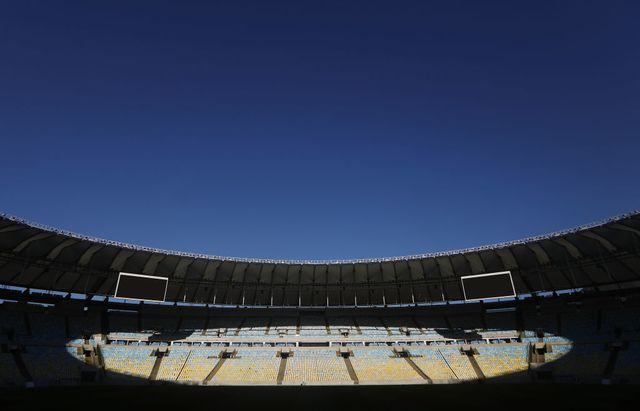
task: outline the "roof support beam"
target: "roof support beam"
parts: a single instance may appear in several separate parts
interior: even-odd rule
[[[79,240],[71,239],[67,239],[55,247],[47,254],[46,259],[51,260],[57,258],[62,251],[72,245],[77,243],[78,241]]]
[[[30,244],[33,242],[43,239],[51,237],[55,234],[47,232],[46,232],[41,232],[37,234],[24,240],[13,249],[13,252],[18,253],[19,253],[23,250]]]

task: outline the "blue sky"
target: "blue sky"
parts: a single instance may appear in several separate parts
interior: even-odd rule
[[[393,256],[461,248],[521,238],[579,225],[640,208],[640,74],[640,3],[634,1],[430,2],[217,2],[19,1],[0,4],[0,211],[33,221],[99,237],[150,246],[219,255],[271,258],[351,258]]]

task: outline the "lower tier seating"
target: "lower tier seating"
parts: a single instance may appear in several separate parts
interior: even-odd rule
[[[59,347],[36,346],[21,354],[24,362],[32,377],[34,382],[40,385],[71,384],[80,382],[80,368],[83,364],[84,360],[84,356],[77,353],[77,348],[73,347],[68,347],[62,351]]]
[[[258,349],[256,350],[240,350],[234,358],[227,359],[212,381],[219,384],[275,384],[277,381],[278,373],[281,359],[277,355],[277,351],[272,349]]]
[[[156,378],[157,380],[166,381],[176,381],[185,366],[185,363],[191,351],[192,350],[176,348],[171,350],[168,354],[163,357]]]
[[[524,344],[512,344],[514,345],[499,346],[483,345],[477,347],[478,355],[474,356],[485,377],[489,378],[502,377],[509,375],[522,377],[526,378],[526,373],[529,367],[528,360],[528,345]]]
[[[374,349],[353,349],[353,355],[350,359],[357,376],[361,382],[396,382],[421,381],[422,377],[411,367],[405,359],[397,357],[390,348],[376,348]]]
[[[199,383],[203,381],[215,366],[219,359],[219,350],[215,349],[192,349],[187,354],[186,361],[183,367],[176,377],[176,380],[180,382],[190,382]],[[169,357],[170,358],[174,350],[170,350]]]
[[[101,345],[101,351],[104,359],[105,371],[110,372],[112,377],[117,377],[120,375],[126,375],[146,379],[148,378],[152,370],[156,357],[152,355],[152,350],[148,347],[115,346],[111,345]]]
[[[299,384],[303,383],[314,384],[320,384],[349,383],[352,381],[343,358],[337,355],[335,350],[300,349],[295,351],[294,355],[286,360],[287,362],[283,382]]]

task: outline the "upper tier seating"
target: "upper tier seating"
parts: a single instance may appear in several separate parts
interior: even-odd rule
[[[415,318],[418,325],[425,329],[447,329],[449,328],[446,321],[443,316],[426,316],[416,315]]]
[[[452,328],[456,329],[467,330],[471,330],[481,328],[480,316],[466,315],[451,315],[447,317]]]
[[[82,313],[78,315],[68,315],[69,333],[70,336],[75,339],[82,338],[85,334],[89,336],[100,332],[100,323],[99,314],[95,313]]]
[[[253,338],[259,338],[265,335],[267,331],[268,317],[249,317],[243,324],[242,328],[237,332],[238,336]]]
[[[297,319],[293,317],[277,317],[272,320],[268,335],[288,335],[292,336],[296,334],[297,323]]]
[[[27,324],[24,312],[18,311],[13,311],[13,310],[4,308],[0,312],[0,332],[2,333],[13,332],[14,337],[27,336],[28,334]]]
[[[353,319],[353,317],[329,316],[328,315],[327,320],[328,324],[329,322],[330,330],[332,335],[340,335],[341,330],[345,330],[352,334],[359,334],[356,329]]]
[[[180,329],[187,334],[190,334],[195,337],[202,335],[206,319],[207,318],[203,317],[183,316],[181,325]]]
[[[397,335],[399,336],[404,334],[400,330],[405,327],[409,331],[410,335],[416,336],[423,333],[422,331],[412,318],[407,316],[402,317],[387,317],[383,318],[384,323],[386,324],[387,328],[391,333],[391,335]]]
[[[327,336],[326,324],[324,317],[318,316],[302,316],[300,320],[300,326],[301,324],[300,333],[301,336]]]
[[[487,330],[516,330],[516,319],[515,312],[510,311],[508,312],[498,312],[486,313],[485,316],[486,326]]]
[[[379,318],[375,317],[363,317],[360,319],[358,319],[359,328],[363,336],[376,337],[386,337],[390,335],[389,331],[387,329],[383,324]]]
[[[142,330],[147,330],[165,333],[172,333],[176,331],[178,324],[178,317],[152,316],[142,316],[141,322],[142,326]]]
[[[31,339],[36,340],[44,340],[48,342],[58,341],[63,343],[68,339],[65,330],[65,320],[63,316],[56,315],[46,312],[30,312],[28,316],[31,328]]]

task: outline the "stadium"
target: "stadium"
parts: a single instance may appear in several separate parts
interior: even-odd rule
[[[637,409],[640,367],[640,193],[638,189],[640,138],[640,2],[634,0],[523,2],[497,0],[421,1],[125,1],[27,0],[0,4],[0,410],[276,410],[333,411]]]
[[[640,213],[635,212],[583,227],[524,240],[458,251],[382,259],[333,261],[284,261],[228,258],[159,250],[87,237],[30,223],[4,214],[0,222],[2,323],[0,381],[4,386],[31,387],[68,385],[177,384],[213,386],[248,385],[401,385],[477,383],[572,383],[619,384],[640,382]]]

